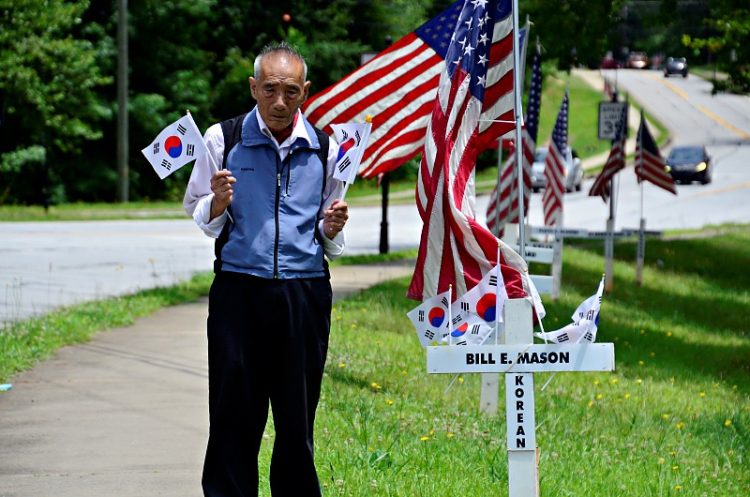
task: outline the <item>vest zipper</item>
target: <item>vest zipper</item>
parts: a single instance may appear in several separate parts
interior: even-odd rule
[[[275,214],[274,212],[275,226],[274,257],[274,262],[273,279],[279,279],[278,267],[279,235],[279,209],[280,203],[281,181],[281,172],[277,170],[276,181]]]

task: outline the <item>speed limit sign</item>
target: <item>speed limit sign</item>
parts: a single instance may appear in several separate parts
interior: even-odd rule
[[[623,112],[626,112],[625,122],[626,130],[628,122],[627,111],[628,104],[625,102],[599,102],[598,138],[611,140],[615,139],[616,126],[619,119]]]

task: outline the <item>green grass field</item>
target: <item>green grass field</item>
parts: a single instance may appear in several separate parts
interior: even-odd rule
[[[750,485],[750,274],[746,269],[750,254],[750,226],[721,227],[710,237],[683,236],[669,240],[649,240],[643,287],[634,287],[634,243],[616,243],[614,291],[603,300],[598,341],[615,343],[617,368],[613,373],[560,373],[541,391],[550,374],[536,374],[536,412],[542,495],[571,496],[746,496]],[[405,298],[407,278],[382,284],[334,305],[330,350],[316,427],[316,456],[320,476],[327,496],[410,496],[503,495],[507,487],[507,460],[504,416],[488,417],[480,414],[478,375],[452,376],[426,374],[425,356],[405,315],[416,303]],[[125,324],[160,307],[194,299],[207,290],[211,275],[202,275],[179,288],[153,290],[128,297],[81,305],[7,327],[0,332],[0,383],[66,344],[85,341],[98,330]],[[566,325],[575,306],[594,292],[604,265],[601,242],[569,242],[564,253],[563,292],[558,302],[547,301],[547,331]],[[267,474],[273,429],[269,426],[262,452],[262,475]]]
[[[539,390],[550,374],[536,374],[537,441],[541,452],[541,494],[561,496],[745,496],[750,488],[750,341],[747,319],[750,314],[750,274],[744,269],[750,257],[750,228],[744,227],[714,238],[648,242],[644,286],[634,287],[634,244],[617,244],[614,292],[603,299],[598,342],[615,342],[617,370],[612,373],[559,373],[545,391]],[[404,298],[407,279],[384,284],[335,305],[330,352],[316,432],[317,462],[327,496],[410,496],[503,495],[507,490],[507,460],[504,416],[487,417],[478,413],[479,387],[477,375],[459,377],[450,388],[451,375],[428,375],[425,371],[425,356],[404,313],[416,304]],[[578,248],[566,246],[562,295],[558,302],[547,302],[547,330],[563,326],[578,303],[594,292],[603,268],[602,246],[586,243]],[[264,445],[263,460],[268,464],[270,444]]]

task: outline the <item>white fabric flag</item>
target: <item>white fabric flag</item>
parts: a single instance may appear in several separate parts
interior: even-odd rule
[[[368,142],[372,125],[370,122],[364,123],[331,124],[334,133],[334,137],[339,145],[339,150],[333,177],[345,183],[350,184],[354,182],[360,167],[361,160]]]
[[[143,155],[149,162],[160,178],[163,179],[188,163],[200,157],[208,152],[206,145],[191,115],[189,113],[163,129],[151,144],[142,150]]]
[[[497,316],[499,322],[503,322],[502,316],[504,304],[508,297],[503,278],[502,273],[499,266],[495,266],[485,274],[481,281],[453,304],[454,312],[454,316],[460,312],[471,313],[477,316],[485,323],[490,325],[494,324]]]
[[[539,293],[527,270],[524,277],[529,288],[529,292],[531,295],[533,305],[539,321],[540,321],[544,318],[546,314],[546,310],[543,304]]]
[[[560,343],[568,343],[595,342],[598,328],[599,316],[604,286],[604,277],[602,277],[596,293],[582,302],[572,315],[573,322],[561,329],[549,332],[538,332],[534,335],[549,342]]]
[[[441,343],[451,345],[480,345],[484,343],[490,335],[494,328],[477,315],[470,312],[461,311],[454,302],[453,309],[457,311],[452,316],[452,321],[451,332],[442,337]]]
[[[443,337],[447,337],[450,330],[449,321],[451,291],[449,290],[424,301],[419,305],[407,313],[415,328],[418,337],[422,346],[425,347],[432,345],[439,344]]]

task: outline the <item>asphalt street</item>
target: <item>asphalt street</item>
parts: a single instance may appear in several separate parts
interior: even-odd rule
[[[173,221],[131,221],[0,223],[0,324],[46,312],[57,307],[88,300],[130,293],[142,289],[173,284],[199,271],[211,270],[213,257],[212,240],[202,235],[189,219]],[[713,182],[709,185],[679,185],[676,197],[650,184],[643,185],[643,211],[648,230],[685,229],[730,222],[750,222],[750,97],[730,95],[710,95],[710,84],[696,77],[664,79],[659,71],[606,71],[604,76],[613,79],[654,115],[664,122],[672,137],[672,143],[701,143],[707,146],[714,163]],[[604,230],[609,207],[598,198],[586,194],[592,182],[585,180],[582,191],[564,195],[565,227]],[[381,207],[352,208],[346,230],[348,254],[378,253]],[[413,203],[389,207],[389,240],[392,251],[418,247],[422,223]],[[618,175],[616,228],[637,228],[641,214],[641,188],[637,183],[631,166]],[[542,224],[541,194],[534,194],[531,201],[530,220],[535,227]],[[476,218],[484,220],[488,197],[480,196],[476,202]],[[597,71],[586,74],[593,81],[602,81]]]

